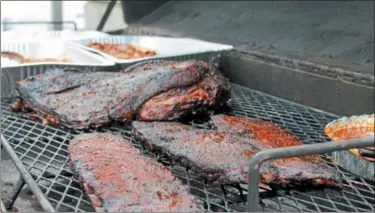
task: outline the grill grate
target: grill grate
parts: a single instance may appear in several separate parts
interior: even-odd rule
[[[33,176],[35,180],[57,211],[94,211],[87,197],[81,189],[79,182],[75,179],[68,162],[67,144],[73,137],[81,132],[66,131],[48,126],[29,120],[21,115],[10,112],[8,103],[2,103],[1,128],[4,136],[9,142],[23,163]],[[263,93],[239,86],[233,85],[231,104],[233,108],[233,114],[263,119],[263,120],[276,122],[284,128],[288,129],[306,143],[315,143],[328,140],[323,131],[325,124],[336,118],[336,116],[277,98]],[[262,211],[374,211],[375,184],[369,182],[337,168],[342,175],[344,182],[342,190],[338,191],[329,189],[319,190],[277,190],[270,193],[261,191],[262,205]],[[225,186],[207,184],[201,181],[190,171],[177,165],[172,165],[168,160],[142,150],[147,155],[151,155],[164,164],[170,167],[173,172],[184,184],[188,185],[192,194],[196,196],[198,201],[205,205],[207,211],[245,211],[246,203],[247,185]],[[131,132],[129,126],[114,126],[104,129],[99,129],[98,132],[110,132],[131,140]],[[202,123],[191,123],[199,127],[205,127]],[[133,140],[134,145],[141,149],[140,144]]]

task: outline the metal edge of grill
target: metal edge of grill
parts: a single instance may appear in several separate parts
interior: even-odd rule
[[[6,102],[2,107],[1,127],[4,135],[22,162],[34,177],[36,182],[57,211],[93,211],[88,199],[81,189],[78,181],[74,179],[72,171],[68,163],[67,142],[81,132],[75,131],[68,132],[64,130],[47,126],[20,116],[9,111],[9,107]],[[272,121],[291,131],[306,143],[314,143],[328,140],[323,132],[324,125],[336,117],[336,116],[322,112],[252,90],[238,85],[234,85],[232,95],[231,104],[236,115],[258,118],[268,121]],[[357,177],[338,168],[344,180],[343,190],[337,191],[328,189],[320,190],[277,190],[270,193],[261,192],[263,206],[258,207],[264,211],[375,211],[373,206],[375,190],[374,184]],[[205,183],[201,181],[190,171],[177,165],[173,165],[166,159],[143,150],[145,154],[152,156],[165,165],[169,166],[175,175],[181,179],[189,188],[191,192],[205,206],[207,211],[245,211],[247,190],[246,185],[228,186],[220,186]],[[126,126],[113,126],[106,129],[99,129],[98,132],[109,132],[133,140],[135,146],[142,149],[139,143],[132,139],[130,129]],[[194,122],[191,124],[200,128],[205,128],[204,124]]]

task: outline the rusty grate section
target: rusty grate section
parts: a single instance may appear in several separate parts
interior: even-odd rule
[[[94,211],[87,197],[81,189],[79,182],[75,179],[68,162],[67,144],[78,132],[67,131],[43,125],[37,122],[31,121],[19,114],[12,113],[9,109],[9,101],[3,100],[2,106],[1,127],[3,133],[25,166],[35,178],[37,183],[57,210],[66,212],[73,211]],[[305,189],[295,190],[277,190],[270,192],[261,192],[263,211],[269,211],[375,211],[375,185],[338,168],[344,180],[343,190],[337,191],[329,189],[319,190],[309,190]],[[284,128],[288,129],[306,143],[315,143],[327,140],[323,132],[324,125],[337,116],[312,109],[249,89],[237,85],[233,85],[231,104],[233,108],[233,114],[257,118],[278,123]],[[146,155],[150,155],[171,168],[174,174],[184,182],[189,188],[191,193],[196,196],[198,201],[204,205],[207,211],[245,211],[247,190],[247,185],[225,186],[208,184],[202,181],[193,173],[178,165],[173,165],[167,160],[143,150]],[[110,132],[128,139],[132,138],[130,129],[126,126],[114,126],[109,128],[96,130],[100,132]],[[203,123],[194,122],[191,124],[200,127],[205,127]],[[134,145],[142,149],[138,142],[133,140]]]

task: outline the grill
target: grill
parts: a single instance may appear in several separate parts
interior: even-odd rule
[[[9,110],[10,99],[2,100],[1,130],[4,136],[8,141],[24,165],[28,169],[38,185],[48,198],[57,211],[93,211],[87,196],[82,190],[79,183],[74,177],[68,161],[67,145],[74,136],[82,132],[61,129],[43,125],[37,122],[29,120],[23,114],[15,114]],[[260,210],[269,211],[374,211],[375,184],[353,175],[337,167],[344,181],[342,190],[322,189],[303,189],[278,189],[272,192],[260,191],[261,203]],[[338,117],[337,116],[291,102],[237,85],[233,84],[231,104],[235,115],[257,118],[277,123],[282,127],[289,130],[307,144],[323,142],[328,140],[323,131],[325,124]],[[197,197],[198,202],[202,203],[207,211],[246,211],[246,205],[247,185],[226,186],[209,184],[203,182],[192,172],[178,165],[171,164],[169,160],[143,150],[140,143],[132,139],[130,126],[122,125],[95,130],[99,132],[109,132],[132,140],[134,145],[140,149],[144,154],[149,155],[171,168],[172,172],[188,186],[192,194]],[[205,123],[197,121],[190,124],[200,128],[207,128]]]

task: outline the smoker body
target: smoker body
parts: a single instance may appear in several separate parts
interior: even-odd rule
[[[233,84],[232,103],[235,114],[276,122],[282,127],[290,130],[306,144],[314,144],[329,141],[323,131],[324,125],[340,116],[358,114],[374,113],[374,49],[373,2],[315,2],[219,1],[215,2],[193,1],[123,1],[125,20],[130,26],[119,33],[127,35],[152,35],[178,37],[190,37],[234,45],[234,50],[222,54],[218,66]],[[68,164],[67,143],[82,131],[70,132],[31,121],[25,118],[15,116],[9,109],[10,102],[2,101],[2,112],[1,123],[2,133],[9,144],[8,149],[12,149],[30,173],[46,198],[42,200],[47,208],[46,199],[58,211],[93,211],[87,196],[83,193]],[[264,211],[374,211],[373,202],[374,182],[364,180],[338,168],[343,177],[344,184],[341,192],[329,190],[315,191],[292,190],[288,191],[280,190],[274,193],[260,192]],[[177,165],[170,165],[174,175],[189,184],[191,192],[198,197],[209,211],[247,211],[248,185],[232,186],[220,186],[207,184]],[[131,139],[131,129],[115,126],[108,129],[101,130]],[[37,69],[27,73],[40,73]],[[326,152],[326,157],[330,158],[331,154]]]

